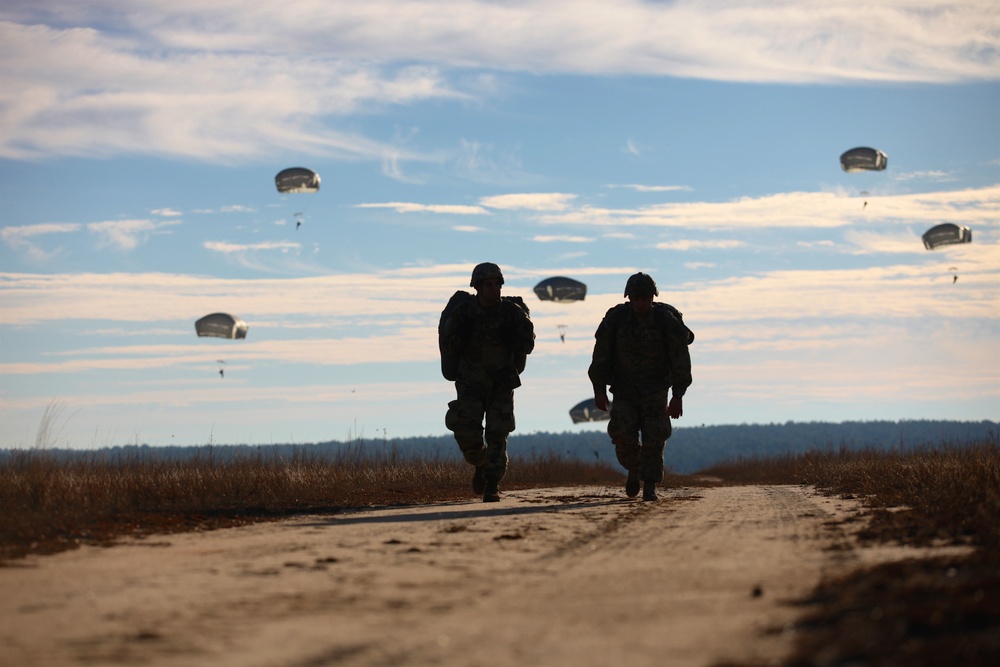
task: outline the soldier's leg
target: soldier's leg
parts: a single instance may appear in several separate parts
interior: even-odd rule
[[[625,487],[627,497],[634,497],[638,494],[640,466],[639,415],[636,402],[615,395],[612,405],[609,424],[607,429],[615,448],[617,461],[629,472]]]
[[[672,429],[669,417],[667,413],[666,392],[644,397],[640,410],[641,416],[642,445],[640,455],[640,478],[645,482],[662,483],[664,475],[663,457],[666,440],[670,437]]]
[[[456,441],[465,460],[472,465],[478,468],[486,463],[486,450],[483,440],[483,420],[485,405],[483,393],[475,388],[456,383],[458,398],[453,401],[449,402],[445,420],[446,427],[453,432]]]
[[[493,391],[488,400],[486,411],[486,419],[485,438],[486,442],[485,465],[485,473],[487,481],[500,482],[505,475],[508,465],[507,442],[509,433],[515,431],[515,423],[513,399],[513,390],[502,389]]]

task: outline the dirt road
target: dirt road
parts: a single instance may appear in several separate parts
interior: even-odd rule
[[[588,487],[507,492],[500,503],[466,502],[309,516],[239,528],[130,541],[109,549],[91,548],[24,561],[0,569],[0,666],[94,665],[320,667],[327,665],[504,666],[710,665],[725,660],[773,662],[789,649],[796,610],[785,603],[806,594],[822,576],[856,564],[859,552],[834,520],[857,511],[856,505],[791,486],[668,489],[657,504],[627,500],[620,488]]]

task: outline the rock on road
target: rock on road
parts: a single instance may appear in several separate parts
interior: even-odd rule
[[[17,561],[0,569],[0,666],[94,665],[316,667],[328,665],[503,666],[672,665],[708,666],[726,660],[766,663],[776,661],[789,651],[796,610],[788,602],[807,595],[824,575],[837,573],[858,563],[857,549],[836,520],[860,511],[853,501],[831,499],[797,485],[667,489],[656,504],[627,499],[619,487],[572,487],[505,492],[501,503],[462,502],[312,515],[218,531],[166,535]]]

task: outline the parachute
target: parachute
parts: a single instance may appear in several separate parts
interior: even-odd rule
[[[228,339],[245,339],[248,331],[248,324],[241,319],[226,313],[213,313],[203,317],[196,321],[195,326],[196,332],[199,337],[214,337]]]
[[[956,244],[969,243],[972,241],[972,233],[969,227],[961,226],[951,223],[945,223],[934,226],[922,235],[923,244],[927,250],[932,250],[941,246]]]
[[[575,405],[569,412],[572,419],[573,423],[603,421],[610,419],[610,412],[597,409],[594,398],[590,398]]]
[[[278,192],[287,194],[304,193],[316,193],[320,188],[320,176],[312,170],[301,167],[293,167],[282,170],[275,177],[275,181]]]
[[[567,302],[584,300],[587,288],[585,284],[567,277],[558,276],[549,278],[538,283],[534,288],[535,293],[542,301]]]
[[[857,147],[844,152],[840,157],[840,163],[844,172],[851,173],[865,171],[880,171],[885,169],[887,165],[887,158],[886,154],[879,150],[868,147]]]

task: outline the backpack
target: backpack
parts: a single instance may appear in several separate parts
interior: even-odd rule
[[[445,322],[454,312],[457,308],[471,301],[475,295],[463,290],[459,290],[454,293],[441,313],[438,326],[439,346],[441,361],[441,369],[443,377],[450,381],[456,380],[457,376],[460,354],[446,349],[443,334],[443,326]]]
[[[459,290],[454,293],[441,313],[438,326],[439,346],[441,361],[441,369],[443,377],[450,381],[456,381],[461,353],[447,348],[443,336],[443,325],[459,307],[463,306],[475,299],[476,295],[463,290]],[[513,305],[520,309],[526,317],[530,317],[530,309],[520,296],[501,296],[502,307],[509,308],[509,304]],[[524,372],[528,352],[515,350],[515,366],[518,373]]]
[[[671,339],[677,342],[689,345],[694,341],[695,335],[683,322],[682,315],[676,308],[668,304],[660,302],[653,302],[651,310],[651,316],[664,335],[665,339]],[[631,311],[631,307],[627,302],[613,307],[607,313],[605,319],[602,323],[610,335],[612,341],[621,322]]]

